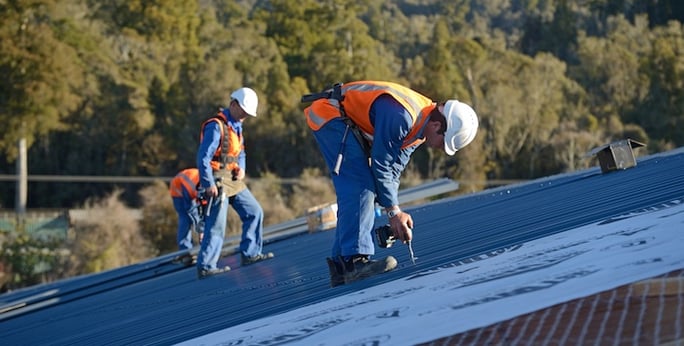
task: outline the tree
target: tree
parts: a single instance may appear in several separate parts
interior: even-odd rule
[[[463,99],[468,93],[466,87],[464,75],[465,71],[461,68],[458,55],[462,45],[466,41],[454,38],[445,20],[441,19],[436,21],[433,33],[433,37],[424,57],[425,64],[428,68],[425,71],[425,77],[424,84],[414,86],[424,93],[431,96],[434,100],[445,100],[456,97]]]
[[[533,59],[528,57],[510,52],[503,52],[495,49],[490,52],[489,61],[481,79],[482,98],[479,102],[481,121],[491,133],[492,144],[488,156],[500,165],[495,173],[496,177],[516,178],[536,176],[539,172],[541,149],[548,142],[561,117],[563,106],[566,102],[569,82],[565,76],[565,65],[549,54],[540,54]]]
[[[649,45],[647,23],[643,17],[637,18],[635,25],[631,25],[622,17],[617,17],[610,21],[612,27],[607,37],[591,37],[581,34],[578,39],[578,64],[569,68],[570,76],[583,86],[586,91],[591,113],[601,120],[614,116],[631,112],[636,104],[640,103],[648,84],[644,82],[644,78],[639,72],[640,58]]]
[[[363,2],[351,0],[328,2],[318,2],[309,0],[297,2],[283,0],[269,2],[269,8],[259,9],[254,17],[264,20],[267,24],[266,35],[272,38],[281,52],[287,65],[291,77],[304,77],[312,91],[318,91],[336,82],[343,82],[360,79],[390,79],[395,76],[400,68],[398,61],[381,43],[374,40],[368,33],[368,26],[359,19],[361,11],[365,7]]]
[[[470,103],[470,98],[464,82],[464,72],[459,65],[458,59],[455,55],[459,48],[458,46],[461,42],[453,37],[446,20],[439,18],[433,29],[433,36],[424,54],[418,61],[426,63],[420,70],[408,70],[407,75],[421,75],[416,79],[412,79],[411,87],[437,102],[441,102],[455,98]],[[430,178],[444,177],[447,173],[445,168],[446,156],[430,149],[415,152],[415,160],[422,163],[422,172]]]
[[[0,88],[0,121],[3,125],[4,131],[0,143],[0,150],[10,161],[16,157],[18,139],[25,138],[29,148],[40,138],[54,130],[64,127],[63,118],[77,107],[82,99],[77,90],[85,83],[82,66],[76,50],[59,39],[72,28],[70,19],[55,14],[56,2],[49,0],[23,0],[0,4],[0,20],[3,24],[0,28],[0,75],[4,76]]]
[[[651,138],[659,141],[658,147],[663,149],[684,144],[684,135],[681,130],[684,125],[684,82],[684,57],[681,50],[684,45],[684,32],[681,22],[670,22],[668,26],[654,29],[651,49],[644,58],[640,71],[650,82],[648,86],[648,92],[643,101],[628,115],[627,119],[643,127]]]
[[[266,26],[265,35],[273,39],[281,53],[288,67],[289,75],[293,77],[306,77],[311,73],[310,56],[318,42],[330,36],[330,31],[322,28],[328,28],[322,17],[322,9],[324,5],[317,1],[311,0],[294,1],[288,0],[274,0],[256,8],[254,19],[265,22]]]
[[[549,21],[541,15],[531,16],[527,17],[525,24],[524,36],[521,41],[521,51],[528,55],[533,56],[540,52],[547,52],[552,54],[563,61],[572,61],[576,43],[578,15],[572,8],[572,2],[567,0],[557,0],[555,3],[555,9],[552,17]]]

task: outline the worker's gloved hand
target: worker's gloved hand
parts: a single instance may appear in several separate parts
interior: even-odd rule
[[[404,243],[412,240],[412,236],[413,222],[411,215],[405,212],[401,211],[395,216],[389,219],[391,227],[394,233],[395,237],[399,239]]]

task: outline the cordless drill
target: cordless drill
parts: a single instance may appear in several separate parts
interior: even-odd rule
[[[396,242],[397,238],[395,237],[390,225],[386,224],[374,230],[376,237],[378,245],[383,248],[389,248]],[[411,242],[410,240],[406,242],[409,252],[410,259],[415,266],[415,260],[417,259],[414,254]]]

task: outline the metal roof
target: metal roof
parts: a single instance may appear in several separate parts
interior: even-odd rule
[[[276,253],[275,259],[243,268],[239,267],[239,255],[230,254],[220,261],[235,268],[230,272],[203,280],[197,280],[195,269],[173,262],[179,253],[164,256],[142,263],[105,272],[28,288],[0,296],[0,340],[9,345],[163,345],[177,343],[233,326],[289,311],[401,278],[417,271],[440,267],[490,251],[551,235],[594,222],[646,209],[684,197],[684,150],[681,149],[638,159],[638,164],[632,168],[603,173],[597,167],[572,173],[558,175],[424,204],[409,208],[416,225],[413,245],[418,261],[412,266],[404,246],[376,250],[377,256],[394,255],[400,264],[397,270],[353,284],[330,289],[327,267],[324,260],[328,254],[334,232],[292,232],[268,238],[264,249]],[[384,218],[378,218],[378,224],[386,222]]]

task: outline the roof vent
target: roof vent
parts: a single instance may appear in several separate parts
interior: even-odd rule
[[[631,139],[625,139],[601,146],[594,149],[587,154],[587,156],[592,156],[596,155],[599,161],[602,172],[605,173],[615,170],[622,169],[626,169],[637,165],[633,149],[644,146],[646,145]]]

